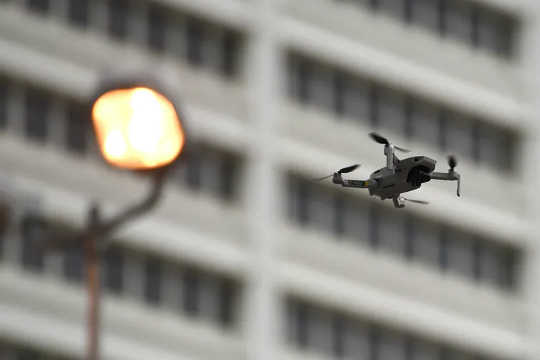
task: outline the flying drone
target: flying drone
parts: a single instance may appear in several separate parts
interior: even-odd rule
[[[406,201],[421,204],[429,204],[426,201],[414,200],[402,197],[401,194],[420,188],[422,184],[434,180],[457,181],[457,196],[460,197],[460,174],[454,170],[457,164],[455,156],[448,156],[449,171],[445,172],[435,172],[436,161],[425,156],[417,156],[406,158],[401,160],[395,155],[395,151],[406,153],[411,151],[392,144],[385,137],[373,132],[368,135],[376,142],[384,145],[384,153],[386,157],[386,166],[372,173],[368,180],[346,180],[342,178],[342,174],[349,173],[357,169],[360,165],[358,164],[346,167],[339,170],[333,174],[316,180],[320,181],[332,176],[332,182],[346,187],[363,188],[368,188],[370,196],[378,196],[381,200],[392,199],[393,203],[396,208],[403,208]]]

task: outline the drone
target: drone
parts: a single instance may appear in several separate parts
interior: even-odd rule
[[[386,166],[373,172],[367,180],[346,180],[342,178],[342,174],[351,173],[361,165],[357,164],[343,168],[332,174],[315,180],[320,181],[332,177],[332,182],[344,187],[363,188],[367,188],[370,195],[380,197],[381,200],[392,199],[393,203],[396,208],[401,208],[405,207],[405,202],[409,202],[426,205],[430,203],[425,201],[409,199],[401,196],[401,194],[420,188],[422,184],[434,180],[457,181],[457,197],[461,196],[460,189],[461,185],[460,174],[454,170],[457,164],[456,158],[452,155],[448,157],[449,170],[446,172],[435,172],[436,161],[426,156],[417,156],[406,158],[401,160],[395,155],[395,151],[406,153],[411,151],[392,144],[385,137],[373,132],[368,135],[376,142],[384,146],[384,154],[386,157]]]

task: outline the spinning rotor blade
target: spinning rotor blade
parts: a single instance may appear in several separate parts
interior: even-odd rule
[[[408,202],[420,204],[424,205],[428,205],[429,203],[429,202],[421,200],[408,199],[408,198],[401,197],[400,199],[404,201],[408,201]]]
[[[390,145],[390,143],[387,138],[384,137],[379,134],[375,133],[376,132],[372,132],[368,135],[376,142],[385,145]],[[398,151],[406,153],[410,152],[410,150],[397,146],[393,145],[394,149],[398,150]]]
[[[354,165],[353,165],[343,168],[338,171],[338,173],[342,174],[347,173],[349,173],[357,169],[360,165],[361,164],[356,164]]]
[[[317,178],[312,179],[312,181],[322,181],[333,176],[333,173],[332,175],[328,175],[323,177]]]
[[[336,172],[340,174],[349,173],[355,170],[362,165],[358,164],[355,164],[341,169]],[[312,179],[312,181],[320,181],[324,180],[333,176],[333,174],[332,174],[330,175],[329,175],[319,178]]]
[[[368,135],[376,142],[384,145],[388,145],[390,144],[388,140],[384,137],[374,132],[372,132]]]

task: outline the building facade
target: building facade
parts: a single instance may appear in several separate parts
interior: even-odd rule
[[[85,309],[84,273],[80,248],[44,249],[40,244],[53,230],[74,231],[83,227],[90,203],[98,202],[107,216],[143,196],[148,185],[146,178],[108,168],[99,157],[87,113],[88,100],[103,74],[150,72],[166,83],[180,102],[190,137],[195,139],[171,175],[163,202],[157,210],[103,241],[103,270],[102,359],[201,359],[532,360],[540,358],[540,295],[536,274],[540,275],[540,248],[535,242],[539,209],[534,188],[540,169],[537,165],[539,127],[534,123],[540,79],[536,64],[540,62],[540,6],[530,0],[105,0],[0,0],[0,190],[3,216],[0,258],[0,353],[2,359],[84,359]],[[446,155],[456,153],[463,182],[463,198],[456,198],[454,183],[428,183],[413,197],[432,202],[426,207],[411,205],[398,212],[391,203],[369,198],[366,193],[310,180],[360,161],[359,178],[384,165],[383,148],[369,140],[367,134],[376,129],[396,143],[437,159],[440,171],[447,170]]]

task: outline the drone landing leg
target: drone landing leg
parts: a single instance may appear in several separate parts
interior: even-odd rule
[[[399,197],[394,197],[392,198],[394,206],[397,208],[403,208],[406,206],[400,201]]]

